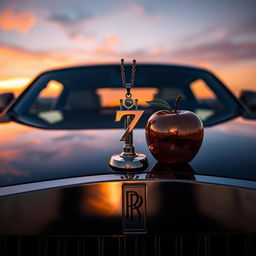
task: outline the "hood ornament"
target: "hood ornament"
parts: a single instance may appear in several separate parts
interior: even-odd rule
[[[144,168],[147,166],[147,158],[144,154],[136,153],[133,143],[133,130],[135,126],[143,114],[144,110],[138,110],[138,99],[133,99],[132,97],[131,90],[134,84],[135,80],[136,64],[136,60],[133,60],[132,66],[131,81],[130,83],[126,83],[124,63],[124,59],[121,59],[121,73],[122,85],[126,90],[125,98],[120,100],[120,110],[116,112],[116,116],[115,121],[118,122],[123,118],[124,120],[124,125],[125,131],[119,141],[125,141],[123,148],[123,152],[120,154],[113,154],[108,164],[114,169],[134,170]]]

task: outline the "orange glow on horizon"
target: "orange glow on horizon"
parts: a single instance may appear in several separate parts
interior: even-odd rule
[[[0,80],[0,89],[9,89],[11,90],[16,89],[20,87],[23,87],[28,84],[31,80],[32,79],[28,78],[24,77],[25,78],[17,78],[2,80]]]
[[[44,98],[50,97],[54,98],[58,98],[63,89],[64,85],[61,83],[57,81],[53,80],[51,80],[44,89],[40,92],[39,97]]]
[[[250,63],[242,65],[235,65],[224,68],[219,67],[214,70],[213,71],[236,96],[239,96],[241,90],[246,89],[256,91],[256,61]]]
[[[197,99],[214,99],[216,97],[214,93],[208,86],[204,80],[200,79],[197,80],[193,82],[192,82],[190,87]]]
[[[13,92],[16,96],[20,94],[25,88],[29,83],[32,80],[29,78],[23,77],[25,78],[18,78],[8,79],[0,80],[0,93],[11,92]]]

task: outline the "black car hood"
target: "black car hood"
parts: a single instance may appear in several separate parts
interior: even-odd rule
[[[110,156],[121,151],[123,142],[118,142],[123,130],[114,129],[96,130],[45,130],[11,122],[0,126],[1,137],[0,142],[0,186],[25,183],[46,180],[58,179],[68,177],[83,176],[101,174],[115,173],[115,171],[111,170],[108,164]],[[202,146],[199,152],[192,162],[189,163],[189,169],[196,174],[235,178],[251,180],[256,180],[256,159],[255,155],[256,139],[256,122],[242,119],[243,118],[237,118],[221,124],[205,128],[205,134]],[[168,168],[169,167],[159,165],[151,155],[147,147],[145,138],[144,129],[136,129],[134,133],[134,142],[137,152],[143,153],[147,155],[149,162],[148,168],[143,172],[150,172],[153,168],[159,170]]]

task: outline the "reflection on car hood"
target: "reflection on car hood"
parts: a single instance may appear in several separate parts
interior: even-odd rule
[[[123,142],[118,142],[123,130],[114,129],[96,130],[45,130],[19,124],[13,122],[0,125],[1,138],[0,141],[0,186],[69,177],[99,174],[113,173],[108,164],[109,159],[112,154],[120,152],[122,149]],[[199,152],[195,158],[190,164],[195,174],[200,174],[238,178],[252,180],[256,180],[256,172],[255,168],[256,164],[255,152],[256,140],[256,121],[248,121],[241,118],[236,119],[211,127],[205,129],[205,134],[203,143]],[[148,155],[149,165],[146,172],[150,171],[157,162],[151,155],[147,147],[143,129],[136,129],[134,133],[134,143],[137,151]]]

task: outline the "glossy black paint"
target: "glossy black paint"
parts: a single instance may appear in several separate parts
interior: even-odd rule
[[[112,235],[120,235],[124,233],[122,218],[122,184],[137,184],[135,180],[127,180],[122,182],[109,182],[54,189],[9,196],[0,198],[0,235],[76,235],[101,235],[105,234]],[[256,232],[256,223],[255,219],[256,209],[256,190],[241,189],[237,188],[203,184],[195,184],[184,182],[177,182],[152,180],[138,183],[146,186],[146,210],[147,216],[145,233],[178,233],[223,232]]]
[[[63,178],[101,174],[117,173],[109,168],[108,163],[110,156],[114,153],[120,152],[122,148],[122,142],[117,141],[124,131],[116,129],[96,130],[44,130],[23,125],[12,122],[0,126],[0,133],[6,136],[1,138],[0,149],[0,186]],[[256,122],[252,120],[251,121],[240,118],[236,118],[227,122],[211,127],[205,128],[205,134],[201,149],[195,158],[190,164],[196,174],[201,174],[251,180],[256,180],[256,159],[254,155],[256,144]],[[134,141],[137,151],[147,155],[149,162],[148,168],[143,172],[149,172],[156,162],[147,148],[144,129],[136,129],[134,133]]]

